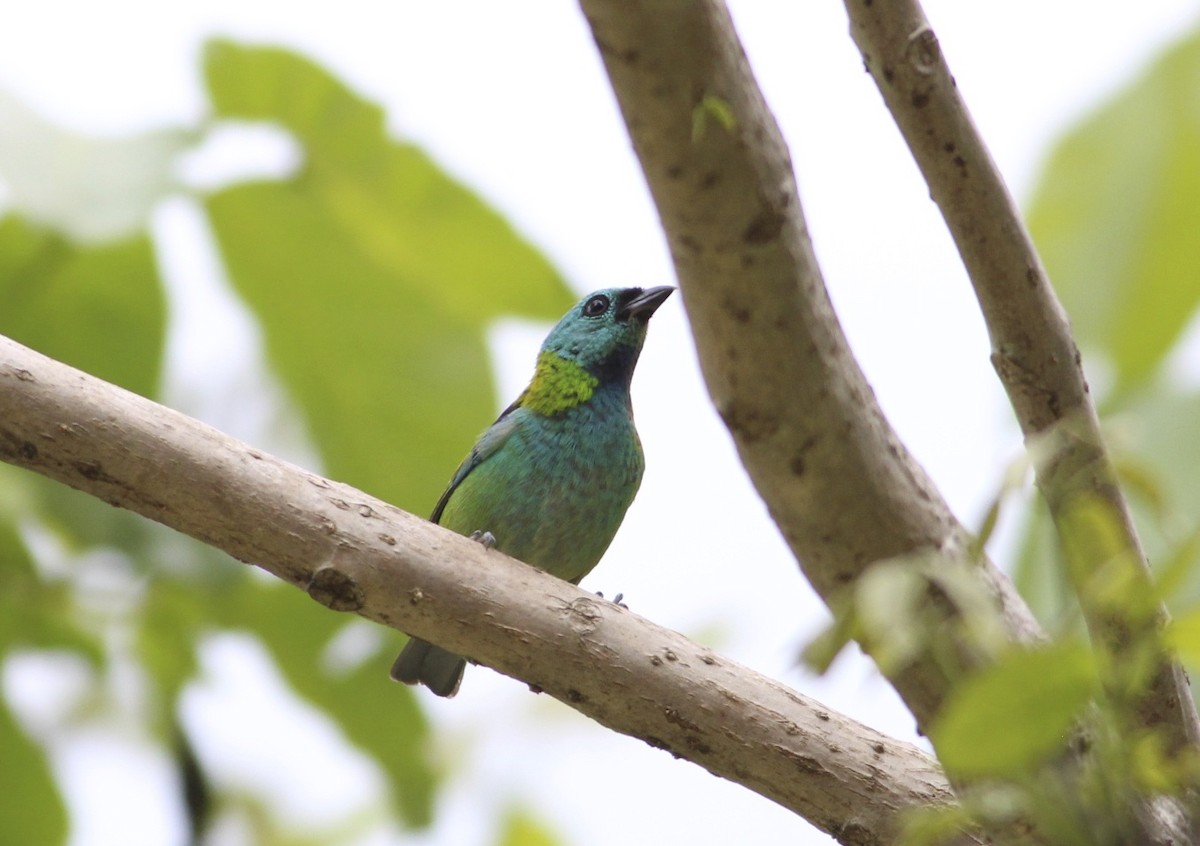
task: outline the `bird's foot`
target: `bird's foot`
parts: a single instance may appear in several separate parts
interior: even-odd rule
[[[490,531],[476,530],[469,535],[470,539],[474,540],[482,544],[484,548],[490,550],[495,548],[497,543],[495,536]]]
[[[627,604],[623,602],[624,594],[619,591],[610,602],[626,610],[630,610]],[[603,592],[597,591],[595,595],[601,599],[605,599]]]

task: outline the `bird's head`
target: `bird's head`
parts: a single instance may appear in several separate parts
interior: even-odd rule
[[[549,334],[541,349],[579,365],[602,381],[615,377],[629,378],[645,339],[649,318],[674,290],[668,285],[645,290],[636,287],[604,289],[588,295],[567,313]]]

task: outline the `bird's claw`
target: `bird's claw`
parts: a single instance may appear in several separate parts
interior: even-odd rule
[[[478,542],[482,544],[484,548],[490,550],[495,548],[497,543],[495,536],[490,531],[476,530],[469,535],[470,539]]]
[[[622,601],[624,596],[622,592],[618,592],[611,601],[614,604],[626,610],[629,610],[629,606]],[[599,591],[596,591],[596,596],[601,599],[605,599],[603,592]]]

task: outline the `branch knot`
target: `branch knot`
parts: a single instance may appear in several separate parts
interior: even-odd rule
[[[363,606],[362,591],[356,580],[342,571],[330,565],[325,565],[315,571],[307,586],[307,592],[316,601],[335,611],[359,611]]]

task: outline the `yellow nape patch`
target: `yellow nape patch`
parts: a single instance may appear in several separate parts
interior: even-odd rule
[[[552,416],[587,402],[592,396],[599,381],[579,365],[549,351],[543,351],[539,355],[533,379],[519,398],[520,405],[542,415]]]

